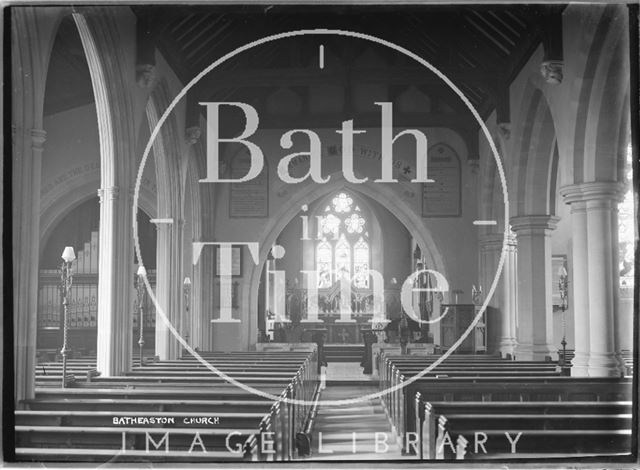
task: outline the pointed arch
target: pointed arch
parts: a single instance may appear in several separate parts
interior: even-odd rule
[[[628,40],[628,9],[622,5],[608,5],[604,9],[599,21],[589,49],[580,92],[576,117],[573,157],[573,184],[597,181],[619,181],[624,164],[625,147],[620,145],[619,132],[624,131],[621,127],[627,124],[629,83]]]
[[[398,184],[398,189],[370,182],[355,185],[346,181],[341,172],[332,173],[329,183],[321,185],[307,185],[287,196],[288,202],[279,207],[276,213],[271,216],[258,241],[259,245],[259,261],[257,265],[252,265],[249,270],[247,278],[248,288],[242,290],[242,305],[247,305],[249,328],[243,339],[250,347],[257,336],[258,328],[257,322],[258,316],[258,295],[260,279],[269,251],[284,228],[299,212],[302,205],[307,204],[333,193],[343,188],[366,195],[376,201],[392,213],[407,229],[417,242],[428,261],[435,269],[447,277],[447,268],[433,238],[425,220],[410,205],[406,199],[406,187]]]
[[[552,214],[556,211],[550,194],[555,192],[555,186],[557,166],[554,162],[554,157],[556,145],[556,133],[554,121],[545,94],[530,80],[527,85],[527,90],[522,105],[522,112],[523,120],[520,126],[522,130],[518,140],[515,144],[517,158],[513,168],[513,184],[510,192],[511,200],[512,216],[518,216],[536,214]]]

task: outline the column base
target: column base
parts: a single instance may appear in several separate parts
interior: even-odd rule
[[[558,361],[558,354],[553,345],[548,344],[542,345],[518,344],[516,347],[514,352],[516,360],[531,361],[542,361],[547,360],[554,361]]]
[[[573,358],[571,362],[572,365],[571,370],[571,376],[580,377],[588,377],[589,375],[588,361],[589,357],[587,352],[576,351]]]
[[[603,353],[597,353],[591,352],[589,355],[588,365],[589,377],[620,377],[621,373],[618,362],[613,352]]]
[[[618,364],[618,368],[622,376],[627,375],[627,371],[628,372],[627,366],[623,357],[620,351],[615,352],[615,357]]]
[[[510,356],[512,358],[514,357],[515,351],[517,347],[517,341],[512,338],[501,338],[499,344],[499,350],[501,357],[505,358]]]

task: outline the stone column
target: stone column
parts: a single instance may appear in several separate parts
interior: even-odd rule
[[[201,351],[209,351],[214,349],[213,340],[213,325],[211,322],[214,303],[217,300],[214,295],[214,284],[215,280],[214,275],[214,249],[203,249],[198,263],[201,267],[202,279],[201,284],[202,288],[201,299],[201,313],[199,317],[200,333],[199,331],[200,342],[193,345],[198,347]]]
[[[13,251],[5,256],[12,256],[13,294],[13,310],[3,314],[13,316],[15,407],[22,408],[21,400],[33,398],[36,355],[38,277],[39,264],[41,163],[46,134],[43,122],[43,108],[48,62],[60,19],[64,13],[63,8],[49,7],[44,15],[41,8],[24,5],[6,12],[11,22],[11,37],[7,38],[11,48],[11,92],[12,155],[2,163],[11,162],[10,168],[5,166],[3,171],[11,171],[12,210],[4,213],[4,217],[11,218]]]
[[[612,237],[613,212],[612,208],[613,198],[602,197],[587,200],[587,227],[588,235],[587,242],[589,256],[588,260],[589,288],[588,295],[590,307],[590,337],[589,376],[613,376],[618,375],[615,353],[613,311],[614,313],[614,291],[617,287],[613,282],[614,266],[613,268],[614,249]]]
[[[130,197],[126,197],[129,191],[115,186],[101,188],[98,192],[100,203],[99,254],[98,306],[97,319],[97,369],[104,376],[120,375],[130,370],[132,347],[132,314],[133,310],[132,285],[134,280],[133,251],[133,241],[131,221],[132,215],[132,203]]]
[[[551,264],[552,257],[550,235],[559,220],[557,217],[548,215],[531,215],[511,218],[512,230],[516,233],[518,250],[517,272],[518,284],[518,344],[516,348],[516,358],[522,360],[544,360],[547,356],[556,361],[558,355],[553,343]]]
[[[172,300],[172,307],[176,310],[177,321],[176,328],[180,336],[184,339],[189,329],[186,323],[187,321],[186,315],[183,280],[184,282],[184,270],[182,254],[183,250],[184,218],[179,218],[173,235],[174,241],[172,252],[172,263],[175,267],[173,274],[173,283],[177,285],[176,294]],[[183,346],[178,342],[176,337],[175,341],[176,347],[176,357],[181,357]]]
[[[572,290],[573,309],[574,315],[574,341],[575,355],[572,361],[571,376],[588,376],[588,362],[590,346],[590,333],[589,300],[586,294],[589,290],[588,283],[588,256],[587,231],[586,202],[580,199],[580,191],[574,192],[564,187],[560,192],[565,198],[565,203],[570,204],[571,212],[572,242],[572,267],[571,271],[573,279],[569,279],[569,286]]]
[[[34,397],[34,375],[36,358],[38,278],[39,262],[38,258],[40,232],[39,227],[41,167],[41,161],[46,132],[40,129],[24,129],[16,126],[14,137],[14,153],[12,173],[13,211],[11,215],[13,219],[13,286],[14,308],[12,313],[14,321],[14,348],[15,384],[14,395],[16,406],[21,407],[19,400]]]
[[[171,325],[182,335],[182,298],[183,294],[182,264],[180,255],[182,246],[180,233],[182,229],[181,220],[173,218],[173,223],[161,223],[157,224],[158,235],[157,240],[157,270],[156,297],[159,304]],[[180,343],[157,311],[155,338],[155,353],[162,360],[177,360],[180,350]]]
[[[581,351],[575,375],[602,376],[619,376],[620,366],[616,356],[618,349],[616,342],[616,314],[618,310],[619,286],[618,249],[617,232],[618,216],[617,205],[623,194],[623,187],[617,182],[590,182],[563,187],[561,191],[566,203],[571,205],[572,218],[574,225],[573,263],[576,336],[576,350],[579,342]]]
[[[203,330],[202,326],[202,292],[203,274],[202,264],[198,263],[197,265],[193,266],[191,270],[187,269],[186,273],[192,272],[192,284],[188,323],[189,321],[189,346],[202,349],[203,337],[207,330]],[[188,263],[191,264],[191,255],[189,255]],[[191,254],[191,246],[186,252]],[[185,269],[188,266],[185,262]],[[193,243],[190,240],[189,244]]]
[[[497,308],[499,312],[499,334],[497,348],[502,356],[513,355],[516,344],[516,315],[517,309],[516,298],[516,237],[510,234],[507,238],[506,252],[502,272],[494,294],[488,306]],[[504,243],[504,235],[500,233],[488,233],[480,236],[480,261],[481,283],[485,295],[489,290],[498,266]]]
[[[121,48],[123,44],[118,31],[120,17],[115,15],[115,10],[108,10],[98,7],[89,7],[74,12],[73,17],[85,52],[95,99],[99,133],[101,172],[101,187],[98,192],[100,200],[98,305],[97,320],[97,368],[104,377],[124,374],[131,368],[132,338],[132,314],[133,308],[132,285],[135,274],[133,260],[132,197],[130,191],[133,178],[132,156],[134,152],[135,130],[133,107],[130,94],[131,82],[126,79],[125,72],[127,62]]]

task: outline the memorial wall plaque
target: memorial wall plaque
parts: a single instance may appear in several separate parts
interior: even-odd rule
[[[265,166],[260,174],[255,178],[245,182],[239,183],[231,183],[229,203],[229,216],[232,218],[259,218],[268,217],[269,194],[268,193],[268,170],[265,162]],[[231,165],[231,179],[239,179],[247,175],[250,169],[251,163],[250,155],[243,151],[232,158]]]
[[[437,144],[429,149],[428,158],[428,172],[429,178],[434,180],[434,183],[422,183],[422,217],[461,217],[461,184],[460,161],[455,151],[449,146],[445,144]]]

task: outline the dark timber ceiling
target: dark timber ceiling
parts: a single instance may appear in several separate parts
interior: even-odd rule
[[[350,30],[376,36],[406,48],[424,58],[440,69],[457,85],[485,118],[496,106],[496,101],[540,42],[540,29],[546,18],[546,7],[530,5],[386,6],[194,6],[137,6],[134,11],[146,26],[149,37],[154,37],[159,48],[185,83],[214,61],[235,48],[262,37],[287,31],[318,28]],[[317,72],[309,70],[318,60],[317,46],[321,41],[329,52],[340,59],[340,76],[351,80],[358,77],[358,70],[349,67],[355,57],[372,44],[362,41],[348,41],[335,37],[320,38],[316,36],[275,42],[261,46],[244,59],[216,72],[218,87],[203,79],[198,91],[198,99],[247,97],[251,87],[256,95],[265,87],[281,85],[300,86],[317,83]],[[397,86],[418,82],[431,89],[430,96],[445,96],[454,109],[461,109],[460,100],[451,94],[442,82],[427,74],[417,75],[420,68],[414,61],[406,61],[387,51],[388,63],[374,74],[394,78],[387,80]]]
[[[184,5],[140,5],[131,7],[138,19],[138,63],[149,63],[140,57],[141,42],[161,52],[183,83],[187,83],[211,63],[240,46],[269,35],[303,29],[339,29],[369,34],[401,46],[427,60],[448,76],[460,89],[484,119],[497,107],[508,107],[508,86],[548,31],[549,11],[558,16],[562,7],[538,5],[375,6],[313,5],[297,6],[235,5]],[[334,89],[344,89],[344,107],[340,117],[358,119],[363,117],[350,108],[355,90],[366,90],[368,85],[385,84],[391,101],[413,85],[433,102],[431,115],[414,118],[425,125],[477,128],[476,124],[460,100],[442,81],[415,62],[385,47],[361,40],[329,36],[305,36],[271,42],[240,54],[203,79],[189,95],[197,101],[240,101],[264,105],[266,97],[284,86],[302,97],[302,102],[308,102],[311,87],[322,85],[337,85]],[[62,22],[54,45],[47,83],[45,114],[51,114],[94,101],[86,63],[74,23],[69,19]],[[325,47],[326,67],[321,72],[318,67],[319,43]],[[375,57],[373,67],[357,62],[365,54],[371,49]],[[341,121],[327,115],[327,122],[335,126]],[[362,127],[368,122],[356,121]]]

